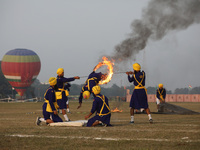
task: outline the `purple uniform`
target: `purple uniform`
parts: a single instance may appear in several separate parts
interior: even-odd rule
[[[96,112],[96,115],[90,119],[88,121],[87,125],[88,127],[92,126],[92,125],[96,120],[100,121],[105,124],[109,126],[110,124],[110,120],[111,114],[109,106],[107,97],[103,95],[99,94],[94,98],[93,105],[91,111],[92,114]]]
[[[85,83],[83,87],[82,88],[79,98],[79,103],[82,103],[83,96],[83,92],[86,91],[90,91],[88,92],[92,93],[92,88],[98,84],[101,79],[102,73],[100,72],[101,73],[96,73],[93,71],[88,77],[88,78]]]
[[[166,96],[166,92],[165,88],[160,89],[159,87],[156,92],[156,97],[160,100],[161,99],[162,101],[161,96],[164,100]]]
[[[140,71],[138,72],[131,77],[128,74],[128,78],[129,82],[134,82],[132,83],[136,86],[135,87],[133,91],[130,103],[130,107],[135,109],[139,109],[142,108],[146,109],[148,108],[147,95],[146,89],[145,86],[145,73],[144,71]]]
[[[67,107],[66,103],[68,100],[68,98],[65,93],[66,87],[67,86],[64,86],[65,83],[70,82],[76,80],[73,78],[69,78],[61,77],[57,76],[57,81],[58,91],[61,90],[62,90],[62,99],[57,99],[57,104],[58,102],[59,109],[66,109]]]
[[[55,96],[55,92],[53,88],[53,87],[50,86],[47,90],[44,96],[45,102],[43,105],[43,115],[45,120],[50,119],[51,119],[55,122],[62,122],[62,120],[58,115],[54,115],[53,111],[57,110],[56,109],[56,104],[57,104]]]

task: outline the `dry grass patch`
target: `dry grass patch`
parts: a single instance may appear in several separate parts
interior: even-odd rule
[[[1,112],[0,121],[1,121],[0,128],[0,141],[1,149],[5,150],[24,149],[56,149],[60,150],[71,149],[121,149],[176,149],[194,149],[198,150],[200,145],[200,115],[174,115],[152,114],[154,124],[149,124],[147,114],[135,114],[135,124],[129,124],[130,119],[128,103],[124,103],[114,102],[110,102],[111,109],[117,105],[124,111],[121,113],[112,113],[111,122],[114,126],[112,127],[96,127],[92,128],[84,127],[50,127],[45,125],[39,126],[35,126],[35,120],[37,116],[42,116],[42,103],[0,103],[0,114]],[[84,102],[82,108],[77,111],[78,102],[70,102],[70,111],[73,113],[68,115],[71,120],[82,120],[86,114],[90,111],[92,103],[91,101],[87,102]],[[177,105],[200,112],[200,103],[177,103]],[[155,103],[150,103],[151,111],[156,111],[156,107]]]

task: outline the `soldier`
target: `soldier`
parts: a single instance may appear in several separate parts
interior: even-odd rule
[[[55,122],[63,122],[61,118],[58,116],[57,109],[58,107],[55,95],[55,90],[57,82],[57,79],[55,77],[51,77],[49,80],[50,87],[47,89],[44,95],[44,99],[45,101],[43,105],[43,114],[44,118],[38,117],[37,116],[36,123],[38,125],[40,125],[41,122],[45,122],[47,124]]]
[[[156,97],[157,111],[159,112],[163,112],[164,111],[162,106],[161,108],[161,106],[164,102],[165,104],[166,91],[164,87],[163,89],[163,84],[159,84],[158,87],[159,87],[156,92]]]
[[[68,98],[69,93],[67,89],[68,87],[69,89],[69,85],[66,83],[69,82],[74,81],[76,79],[80,79],[80,77],[78,76],[73,77],[69,78],[65,78],[64,75],[64,70],[63,68],[59,68],[57,71],[57,83],[58,91],[57,89],[56,94],[57,102],[60,110],[61,108],[62,112],[62,113],[66,122],[70,120],[69,119],[66,113],[67,106],[66,102],[67,104]]]
[[[108,98],[105,96],[100,94],[101,90],[100,86],[94,86],[92,89],[93,94],[94,92],[95,97],[94,99],[92,108],[90,113],[86,116],[85,115],[85,119],[88,119],[95,111],[96,113],[96,115],[90,119],[88,120],[87,127],[95,126],[99,124],[101,122],[107,126],[113,126],[110,123],[111,113],[110,108],[108,102]]]
[[[147,92],[145,86],[145,73],[144,71],[140,71],[141,67],[138,63],[134,63],[136,64],[133,64],[133,68],[134,72],[127,72],[125,73],[129,76],[128,77],[129,82],[134,82],[132,83],[136,86],[135,87],[133,91],[130,103],[130,111],[131,119],[130,123],[134,123],[134,109],[139,109],[144,108],[149,118],[149,122],[152,123],[154,123],[153,122],[148,105],[147,98]],[[131,75],[133,76],[130,76]]]
[[[92,74],[91,72],[87,79],[83,87],[82,88],[79,98],[79,106],[77,108],[78,110],[81,106],[82,105],[82,101],[83,97],[84,99],[88,99],[89,98],[91,93],[92,93],[92,88],[97,85],[98,85],[98,84],[100,80],[104,80],[107,76],[107,74],[102,74],[101,72],[97,73],[93,70]]]

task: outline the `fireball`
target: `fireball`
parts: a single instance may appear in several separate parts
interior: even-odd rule
[[[102,58],[102,62],[99,62],[94,69],[94,71],[95,71],[101,67],[106,65],[108,70],[107,73],[107,77],[103,80],[100,81],[99,84],[106,84],[112,79],[113,73],[113,67],[114,63],[110,61],[109,61],[107,57],[103,56]]]

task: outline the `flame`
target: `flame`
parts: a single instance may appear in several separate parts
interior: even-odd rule
[[[123,110],[119,110],[117,107],[113,110],[110,111],[112,112],[123,112]]]
[[[108,74],[106,78],[106,79],[100,81],[99,84],[106,84],[112,79],[113,73],[113,67],[114,63],[110,61],[109,61],[107,57],[103,56],[102,58],[102,62],[99,62],[94,69],[94,71],[95,71],[101,67],[102,66],[107,65],[108,72],[106,73]]]

